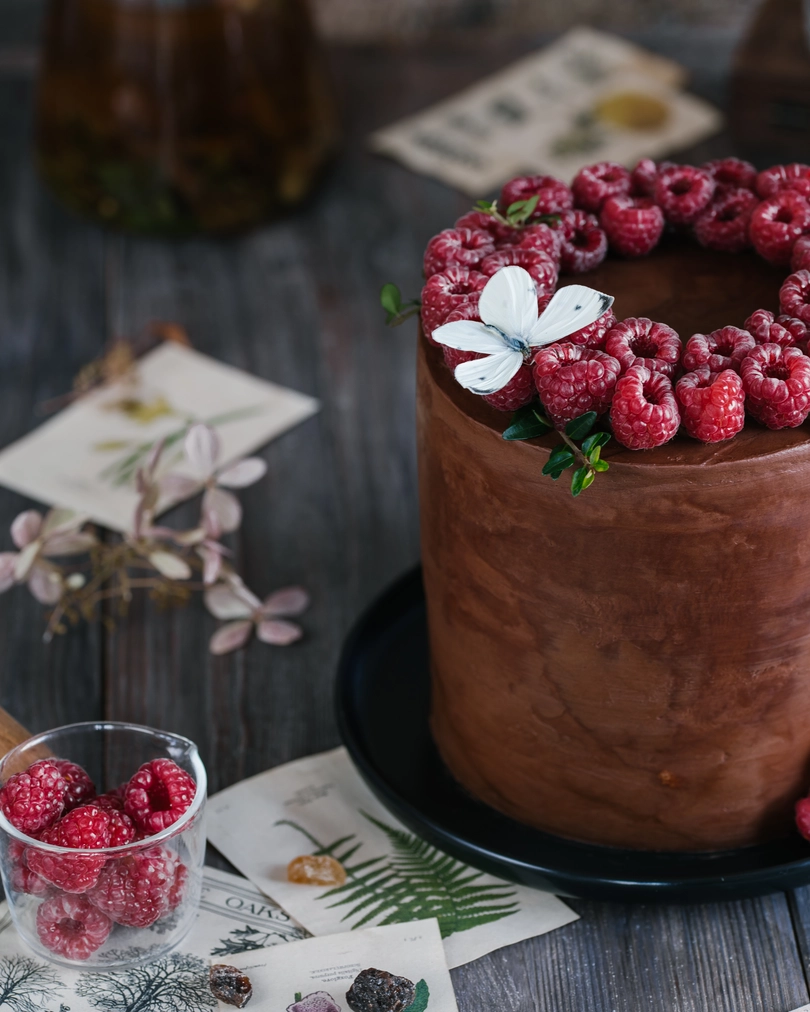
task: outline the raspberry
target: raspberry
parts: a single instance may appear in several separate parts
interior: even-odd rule
[[[196,783],[192,777],[169,759],[161,758],[142,765],[129,781],[124,800],[124,809],[137,828],[147,836],[156,834],[175,823],[192,804],[196,791]]]
[[[47,881],[70,893],[83,893],[93,886],[106,860],[103,855],[80,854],[60,855],[29,848],[24,855],[29,868]],[[106,848],[110,842],[110,817],[108,813],[92,805],[86,805],[72,810],[56,824],[43,832],[40,839],[44,843],[79,851]]]
[[[686,373],[677,383],[675,392],[681,411],[681,419],[688,433],[695,438],[707,443],[719,442],[731,438],[743,429],[745,418],[745,394],[740,376],[730,368],[717,373],[711,370],[709,366],[705,365],[694,371]]]
[[[180,905],[184,898],[188,881],[188,869],[184,864],[180,863],[177,867],[174,880],[168,895],[168,903],[169,911],[173,911]]]
[[[110,791],[93,799],[93,804],[105,811],[114,811],[123,812],[123,797],[116,791]]]
[[[757,420],[771,429],[792,428],[802,424],[810,411],[810,359],[795,347],[784,347],[774,344],[764,344],[754,348],[743,361],[741,367],[741,375],[746,395],[746,408]]]
[[[425,277],[430,278],[433,274],[441,273],[452,267],[476,268],[487,255],[495,251],[495,245],[492,238],[487,232],[463,228],[445,229],[430,240],[425,251],[423,267]]]
[[[610,418],[615,437],[623,445],[631,449],[650,449],[668,442],[677,432],[680,422],[679,410],[670,379],[664,374],[652,371],[641,365],[634,365],[617,382],[610,412]]]
[[[676,225],[687,225],[692,223],[708,206],[714,194],[716,185],[712,176],[706,171],[692,166],[685,165],[669,169],[659,174],[655,187],[654,197],[669,222]]]
[[[631,195],[636,196],[651,196],[653,195],[658,174],[658,169],[654,161],[648,157],[640,160],[632,171],[631,176]]]
[[[48,760],[59,770],[67,784],[67,791],[65,797],[65,813],[95,798],[96,792],[95,785],[85,770],[79,765],[70,761],[52,758]]]
[[[540,294],[545,294],[553,291],[557,283],[558,269],[554,260],[546,254],[532,250],[513,246],[509,246],[501,249],[488,256],[481,262],[480,269],[483,275],[492,276],[504,267],[514,265],[524,268],[534,280]]]
[[[754,210],[750,220],[749,233],[753,245],[759,255],[776,266],[786,266],[790,263],[793,246],[798,238],[810,230],[810,205],[806,199],[798,193],[785,189],[772,198],[762,201]]]
[[[756,345],[756,341],[750,332],[729,325],[707,335],[696,334],[689,338],[684,349],[682,363],[685,370],[692,371],[706,365],[714,373],[732,369],[739,374],[741,362]]]
[[[650,198],[622,196],[609,198],[605,203],[600,214],[600,222],[614,251],[628,257],[642,256],[650,253],[659,241],[664,228],[664,216],[662,211]]]
[[[799,319],[806,324],[810,324],[810,270],[800,270],[787,277],[780,289],[780,307],[784,313]]]
[[[808,186],[810,179],[810,166],[800,163],[793,163],[786,165],[775,165],[759,173],[756,179],[755,186],[756,192],[761,198],[766,199],[786,190],[796,190],[806,196],[810,193]]]
[[[794,246],[791,257],[790,270],[794,272],[801,270],[810,269],[810,235],[799,237]]]
[[[557,234],[561,236],[560,261],[562,270],[569,273],[582,273],[595,268],[604,260],[608,249],[608,239],[595,216],[578,210],[562,212]]]
[[[573,205],[573,195],[569,187],[555,177],[542,175],[518,177],[505,184],[500,195],[499,208],[504,212],[515,202],[528,200],[537,194],[539,199],[531,218],[536,218],[572,209]]]
[[[454,228],[459,229],[465,228],[475,231],[482,231],[488,233],[496,244],[503,241],[508,241],[513,234],[518,233],[519,229],[498,221],[494,216],[483,211],[470,211],[455,221]]]
[[[761,309],[755,311],[745,322],[745,327],[754,337],[758,344],[778,344],[785,347],[797,346],[807,340],[807,326],[801,321],[785,315],[780,316],[775,321],[773,313]]]
[[[11,824],[26,835],[33,836],[55,823],[63,811],[68,785],[52,761],[41,760],[34,763],[21,773],[12,775],[0,791],[0,807]]]
[[[617,322],[614,312],[610,309],[591,324],[566,337],[566,342],[587,347],[603,350],[607,335]]]
[[[135,826],[131,819],[124,812],[111,809],[106,812],[109,816],[110,834],[110,838],[109,847],[123,846],[135,840],[137,834]]]
[[[623,373],[628,371],[631,367],[639,365],[673,378],[680,360],[682,347],[678,334],[671,328],[664,324],[642,318],[628,318],[614,326],[606,336],[605,351],[619,361]]]
[[[477,300],[478,295],[488,281],[488,276],[459,266],[432,276],[423,287],[421,297],[422,301],[421,316],[425,334],[429,341],[435,344],[432,338],[433,330],[444,323],[449,313],[465,302]]]
[[[44,879],[23,865],[12,866],[10,875],[12,891],[42,897],[49,895],[52,891],[52,886]]]
[[[750,219],[759,202],[755,194],[744,188],[729,188],[713,201],[694,223],[694,232],[699,243],[708,249],[736,253],[747,249],[751,244],[749,233]]]
[[[51,951],[68,959],[84,961],[104,944],[112,929],[112,923],[107,916],[88,902],[85,897],[58,895],[42,903],[37,911],[36,928],[40,941]]]
[[[559,262],[562,235],[545,223],[537,223],[515,231],[504,240],[496,243],[499,250],[511,247],[516,247],[543,253],[552,258],[555,262]]]
[[[810,797],[799,800],[795,806],[795,817],[798,830],[805,839],[810,840]]]
[[[534,381],[543,404],[554,425],[560,429],[569,421],[588,411],[595,411],[600,415],[608,410],[620,371],[619,363],[615,359],[601,351],[565,342],[553,344],[537,352],[534,356],[532,370]]]
[[[175,853],[160,847],[154,847],[141,853],[128,855],[108,863],[100,875],[88,898],[96,907],[118,924],[141,928],[150,926],[166,914],[170,908],[170,898],[177,879],[179,859]]]
[[[734,157],[712,160],[703,164],[702,169],[710,174],[715,181],[718,190],[742,188],[754,192],[757,176],[757,171],[753,163]]]
[[[630,194],[632,178],[626,167],[614,162],[603,161],[583,168],[575,176],[571,186],[576,207],[588,212],[598,212],[608,197]]]

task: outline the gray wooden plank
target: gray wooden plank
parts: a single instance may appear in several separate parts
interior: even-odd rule
[[[69,390],[80,367],[99,353],[103,337],[103,248],[97,229],[76,222],[46,195],[34,176],[29,143],[32,108],[32,84],[24,77],[0,75],[0,134],[3,138],[3,156],[0,160],[0,446],[20,437],[42,421],[35,408],[46,399]],[[41,638],[45,622],[44,611],[23,588],[15,588],[0,599],[0,702],[21,722],[33,730],[77,720],[99,717],[101,710],[100,640],[98,630],[85,628],[44,647]],[[8,527],[16,514],[31,503],[11,492],[0,488],[0,550],[12,549]]]
[[[656,907],[572,902],[583,919],[556,932],[507,948],[452,972],[461,1012],[497,1007],[511,1012],[678,1012],[788,1012],[808,1002],[808,992],[787,904],[782,893],[761,899],[693,907]]]

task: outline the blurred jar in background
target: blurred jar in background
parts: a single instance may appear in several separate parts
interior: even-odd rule
[[[41,173],[63,202],[110,225],[136,231],[169,234],[237,231],[294,206],[307,195],[338,140],[336,114],[323,60],[303,0],[50,0],[38,97],[36,145]]]

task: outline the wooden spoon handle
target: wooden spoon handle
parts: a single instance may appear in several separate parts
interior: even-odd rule
[[[0,758],[13,748],[29,738],[31,734],[27,729],[20,724],[6,711],[0,706]]]

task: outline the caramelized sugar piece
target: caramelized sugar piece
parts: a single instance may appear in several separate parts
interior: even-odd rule
[[[209,981],[211,990],[214,996],[223,1003],[240,1009],[245,1007],[251,999],[253,992],[250,978],[235,967],[224,964],[215,964],[210,967],[209,974]]]
[[[329,855],[302,855],[292,860],[289,864],[287,870],[287,880],[293,883],[323,886],[339,886],[344,884],[347,878],[346,871],[339,861]]]

